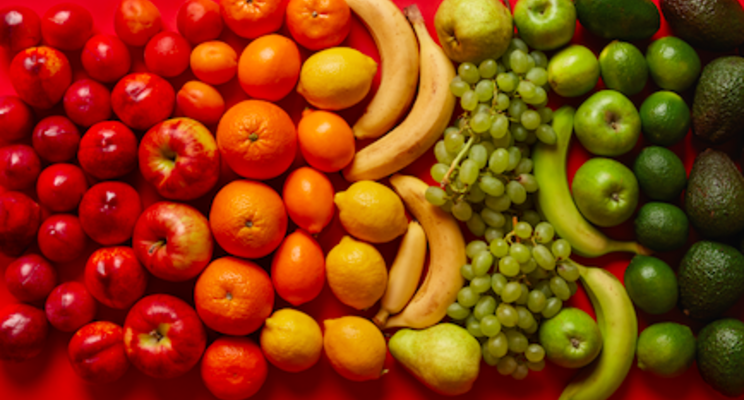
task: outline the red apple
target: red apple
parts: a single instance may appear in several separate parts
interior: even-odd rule
[[[0,124],[3,128],[0,132],[0,143],[10,143],[27,138],[30,134],[33,127],[33,114],[30,108],[19,98],[15,96],[0,96]]]
[[[157,378],[172,378],[183,375],[196,365],[206,347],[206,331],[201,321],[193,308],[181,299],[165,294],[157,294],[148,296],[135,303],[128,313],[124,325],[124,343],[129,361],[147,375]]]
[[[64,96],[63,101],[65,112],[70,119],[77,124],[85,127],[89,127],[96,123],[104,121],[110,118],[112,113],[111,108],[111,96],[109,90],[101,84],[91,79],[82,79],[72,84],[67,90]]]
[[[212,189],[218,180],[220,167],[219,154],[214,137],[206,127],[197,121],[189,118],[175,118],[163,122],[155,126],[146,133],[140,142],[139,151],[139,169],[146,180],[156,187],[160,195],[168,199],[181,200],[191,200],[202,196]]]
[[[135,134],[125,125],[117,121],[105,121],[94,125],[86,132],[81,141],[78,153],[78,159],[82,168],[91,175],[99,179],[104,180],[122,177],[137,168],[137,154],[138,140]]]
[[[139,194],[133,187],[125,183],[116,181],[106,181],[93,185],[84,195],[78,208],[78,213],[82,227],[88,236],[96,242],[102,245],[107,246],[119,244],[131,238],[134,226],[143,209]]]
[[[0,310],[0,360],[20,362],[36,356],[43,350],[49,330],[47,320],[44,312],[32,306],[25,304],[9,304]]]
[[[61,100],[72,79],[72,71],[67,57],[59,51],[53,48],[45,46],[28,48],[16,54],[10,65],[9,74],[12,78],[11,82],[20,98],[31,106],[42,109],[49,109]]]
[[[161,32],[152,37],[145,47],[144,60],[148,70],[162,77],[174,77],[179,75],[185,71],[189,66],[190,60],[191,47],[187,40],[179,34],[172,32]]]
[[[162,20],[161,15],[158,9],[153,3],[148,0],[122,0],[116,8],[114,18],[114,28],[116,33],[122,41],[132,46],[144,46],[148,40],[162,29]]]
[[[88,324],[79,329],[70,340],[68,347],[68,357],[72,367],[76,374],[89,383],[111,383],[122,377],[128,369],[130,363],[126,355],[123,340],[123,330],[120,326],[108,321],[97,321]]]
[[[95,317],[97,306],[95,301],[83,284],[74,281],[61,284],[53,289],[46,301],[45,306],[46,315],[48,320],[53,327],[61,331],[68,332],[74,332],[91,321]]]
[[[12,6],[0,9],[0,46],[7,47],[10,49],[11,53],[15,53],[26,48],[38,45],[41,40],[40,23],[40,17],[31,9],[24,6]]]
[[[92,33],[93,27],[93,20],[92,16],[88,10],[82,6],[72,3],[62,3],[51,6],[44,14],[41,21],[41,30],[42,36],[46,44],[59,49],[69,51],[81,49]]]
[[[0,194],[0,251],[9,256],[18,256],[35,240],[41,221],[41,209],[39,205],[28,196],[20,192],[13,191],[9,191]]]
[[[28,254],[18,258],[9,264],[5,272],[5,280],[8,291],[19,300],[25,302],[32,302],[44,300],[50,293],[57,284],[57,273],[53,266],[44,258],[36,254]]]
[[[59,162],[68,161],[74,158],[76,154],[81,135],[77,127],[67,118],[63,116],[50,116],[40,121],[36,126],[33,132],[32,139],[32,144],[38,155],[43,159],[50,162]]]
[[[114,82],[118,80],[128,73],[131,66],[131,57],[128,49],[118,36],[99,34],[92,37],[86,42],[81,55],[81,59],[83,67],[90,77],[99,81],[107,83]]]
[[[57,163],[49,166],[41,172],[36,183],[36,191],[39,202],[53,212],[67,212],[76,210],[84,194],[88,190],[88,185],[83,171],[78,167],[72,164],[64,163]]]
[[[61,263],[73,261],[82,255],[85,249],[87,242],[87,237],[81,226],[80,221],[77,216],[70,214],[55,214],[43,221],[39,229],[37,240],[41,253],[47,258],[52,261]]]
[[[206,41],[218,39],[223,29],[223,22],[218,3],[212,0],[186,0],[181,5],[177,14],[177,29],[187,40],[193,44],[198,44]]]
[[[132,241],[134,250],[138,258],[152,274],[162,279],[173,281],[182,281],[190,279],[196,276],[204,269],[211,259],[213,251],[213,241],[208,221],[198,210],[186,204],[171,202],[158,202],[147,208],[139,218],[135,227]]]
[[[138,260],[132,248],[123,246],[107,247],[96,250],[89,258],[85,267],[84,277],[86,286],[95,299],[109,307],[119,309],[127,309],[144,294],[147,285],[148,275]]]
[[[175,91],[168,81],[152,73],[132,73],[121,79],[114,88],[111,97],[113,111],[125,124],[133,129],[145,130],[166,119],[172,114],[175,102]]]
[[[40,172],[41,167],[41,163],[36,153],[32,147],[24,144],[14,144],[0,148],[0,185],[9,190],[22,190],[33,186]]]

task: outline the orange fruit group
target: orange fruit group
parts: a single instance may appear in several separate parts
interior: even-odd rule
[[[292,36],[299,44],[311,50],[317,50],[335,46],[343,42],[351,29],[351,11],[345,0],[290,0],[287,5],[286,16],[287,25]]]
[[[214,85],[220,85],[228,82],[235,76],[237,69],[237,54],[235,50],[225,42],[219,41],[207,41],[196,46],[192,51],[190,57],[190,66],[192,71],[197,78],[202,81]]]
[[[353,160],[355,153],[355,140],[352,129],[342,117],[332,112],[320,110],[308,110],[304,111],[297,129],[299,146],[304,159],[313,167],[324,172],[335,172],[341,170]]]
[[[277,101],[283,98],[293,90],[298,80],[301,67],[301,61],[299,49],[293,41],[283,36],[276,34],[271,34],[254,39],[243,51],[238,62],[238,78],[242,88],[250,97],[272,101]]]
[[[322,249],[316,240],[305,231],[299,229],[286,237],[275,254],[271,266],[271,279],[278,295],[292,305],[297,306],[312,300],[321,292],[325,281],[325,257]]]
[[[310,167],[302,167],[291,172],[285,181],[282,195],[289,217],[300,227],[312,234],[321,232],[330,222],[335,212],[334,199],[334,189],[331,182],[326,175]]]
[[[248,398],[257,393],[264,383],[268,373],[268,365],[259,346],[247,337],[233,337],[223,336],[214,341],[204,352],[201,365],[201,376],[207,388],[213,395],[222,400],[240,400]]]
[[[282,26],[287,0],[220,0],[220,6],[223,19],[229,28],[237,35],[246,38],[252,39],[278,30]]]
[[[210,328],[221,333],[238,336],[246,335],[256,331],[271,314],[274,303],[274,292],[270,277],[261,267],[250,261],[228,256],[213,260],[201,274],[196,283],[194,290],[194,296],[196,311],[203,322]]]
[[[223,158],[234,172],[244,177],[263,180],[273,178],[285,172],[293,162],[296,153],[297,143],[297,134],[293,123],[289,115],[280,107],[272,103],[261,100],[245,100],[231,107],[223,116],[218,126],[216,135],[217,145]]]
[[[263,183],[245,180],[236,180],[222,187],[215,196],[212,203],[209,216],[210,227],[215,240],[224,250],[233,255],[246,258],[259,258],[267,255],[277,248],[286,234],[287,224],[287,215],[281,198],[273,189]]]

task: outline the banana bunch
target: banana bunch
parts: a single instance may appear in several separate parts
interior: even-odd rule
[[[617,251],[632,252],[638,254],[649,255],[651,251],[636,242],[621,242],[610,239],[585,219],[581,214],[574,202],[569,187],[566,171],[566,160],[573,129],[573,122],[575,109],[569,106],[564,106],[555,112],[553,118],[553,128],[557,136],[557,141],[553,146],[540,142],[535,145],[532,154],[534,174],[540,189],[536,193],[536,205],[545,218],[553,225],[556,233],[564,239],[568,240],[576,254],[586,257],[598,257],[608,253]]]
[[[449,89],[449,84],[456,74],[453,64],[429,34],[418,8],[414,5],[406,8],[405,13],[412,25],[419,42],[420,56],[416,53],[415,49],[396,53],[398,57],[417,58],[420,62],[420,80],[416,99],[409,113],[399,125],[380,138],[356,153],[350,165],[344,169],[343,174],[348,181],[377,180],[399,171],[413,162],[430,148],[440,137],[450,121],[455,105],[455,98]],[[396,104],[404,102],[409,89],[399,92],[403,86],[410,87],[412,81],[415,88],[416,78],[395,73],[397,77],[395,82],[390,84],[390,88],[380,88],[372,101],[376,102],[378,96],[384,96],[386,104]],[[390,111],[390,107],[380,107],[373,109],[369,107],[362,120],[396,120],[398,114]],[[374,33],[373,24],[387,24],[389,29],[400,29],[400,23],[391,16],[392,10],[387,13],[381,13],[377,21],[364,20]],[[389,0],[354,0],[349,2],[352,9],[356,11],[358,3],[366,3],[368,7],[388,7]],[[383,83],[387,74],[401,67],[397,64],[393,65],[385,73],[385,62],[383,59]],[[392,42],[380,43],[382,55],[386,46],[393,46]],[[358,133],[357,136],[372,137],[375,135]],[[358,121],[354,130],[361,132]]]
[[[604,400],[610,397],[619,387],[627,375],[632,365],[634,357],[638,332],[638,325],[634,307],[622,283],[612,273],[600,268],[586,267],[576,264],[579,269],[581,280],[594,308],[598,324],[603,340],[603,347],[598,359],[581,371],[568,385],[558,400]]]

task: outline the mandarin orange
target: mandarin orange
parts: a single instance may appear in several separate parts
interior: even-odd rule
[[[297,129],[299,146],[304,159],[313,167],[324,172],[335,172],[341,170],[351,162],[355,154],[355,140],[352,129],[342,117],[332,112],[320,110],[308,110],[304,111]]]
[[[334,199],[335,192],[331,182],[326,175],[310,167],[301,167],[290,173],[284,184],[282,195],[289,217],[300,227],[312,234],[321,232],[330,222],[335,212]]]
[[[287,0],[220,0],[220,8],[225,24],[236,34],[242,37],[252,39],[278,30],[282,26]]]
[[[235,76],[237,69],[237,52],[229,45],[224,42],[215,40],[201,43],[192,50],[190,57],[190,66],[192,71],[197,78],[202,81],[214,85],[220,85],[228,82]]]
[[[283,36],[276,34],[271,34],[254,39],[243,51],[238,62],[238,78],[242,88],[250,97],[272,101],[277,101],[283,98],[293,90],[298,80],[301,67],[301,59],[299,50],[293,41]]]
[[[292,36],[299,44],[311,50],[319,50],[341,44],[350,32],[351,24],[351,11],[345,0],[290,0],[287,5],[286,16],[287,25]]]
[[[235,337],[223,336],[214,341],[206,350],[203,356],[201,366],[201,376],[207,388],[213,395],[222,400],[242,400],[250,397],[257,393],[264,383],[268,373],[268,365],[259,346],[253,341],[246,337]]]

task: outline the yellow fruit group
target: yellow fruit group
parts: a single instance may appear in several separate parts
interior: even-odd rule
[[[377,182],[368,180],[354,183],[346,191],[336,193],[334,201],[339,209],[339,215],[340,221],[348,233],[359,239],[374,243],[383,243],[391,241],[406,232],[408,224],[403,203],[398,195],[388,187]]]
[[[323,336],[318,323],[310,316],[300,311],[288,308],[275,311],[266,321],[260,337],[261,349],[268,360],[275,366],[285,371],[292,372],[298,372],[308,369],[318,361],[321,355],[323,344]]]
[[[363,381],[377,379],[382,375],[387,350],[385,340],[380,330],[369,320],[356,316],[347,316],[336,319],[329,319],[324,321],[325,332],[324,341],[324,350],[329,359],[334,370],[347,379],[355,381]]]
[[[348,236],[344,236],[338,245],[331,249],[326,258],[326,274],[329,286],[334,294],[342,303],[359,310],[369,308],[382,297],[386,288],[388,277],[385,262],[379,251],[373,246],[367,243],[357,241]]]

